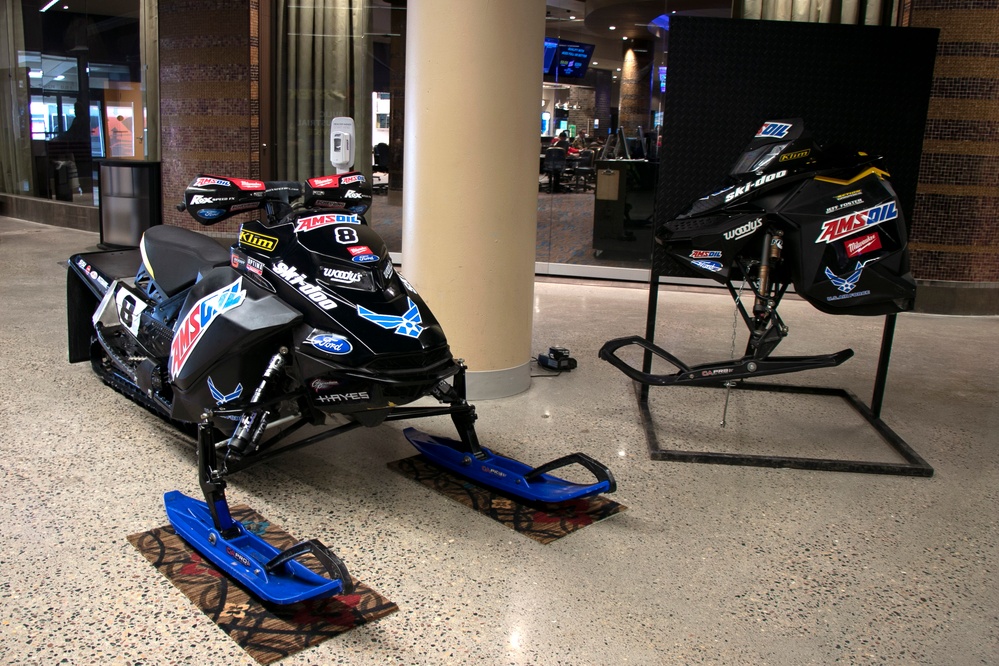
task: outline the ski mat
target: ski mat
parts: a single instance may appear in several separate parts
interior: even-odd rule
[[[398,610],[398,606],[361,582],[357,582],[354,594],[281,606],[265,604],[228,578],[181,539],[169,525],[127,536],[129,542],[244,650],[260,664],[269,664],[308,648],[363,624],[377,620]],[[243,504],[231,507],[232,515],[246,527],[281,549],[297,543],[295,539]]]
[[[560,505],[544,504],[529,504],[485,488],[466,479],[434,465],[421,454],[386,464],[390,469],[480,513],[522,534],[543,544],[548,544],[601,520],[626,510],[626,506],[600,495],[571,501]]]

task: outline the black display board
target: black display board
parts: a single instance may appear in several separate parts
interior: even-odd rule
[[[837,143],[883,156],[907,220],[912,218],[924,127],[927,113],[938,29],[902,28],[672,16],[669,35],[667,91],[664,102],[663,138],[657,198],[656,226],[666,223],[719,183],[765,119],[801,117],[816,139],[823,143]],[[653,251],[653,272],[658,275],[694,275],[689,270],[669,260],[658,248]]]

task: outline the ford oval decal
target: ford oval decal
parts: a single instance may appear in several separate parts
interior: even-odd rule
[[[336,355],[344,355],[352,352],[352,344],[343,336],[327,333],[317,334],[308,340],[309,344],[323,352]]]

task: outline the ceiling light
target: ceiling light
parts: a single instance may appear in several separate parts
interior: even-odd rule
[[[55,81],[60,81],[65,80],[65,76],[63,75],[59,75],[54,78]]]
[[[625,36],[621,38],[623,39],[621,40],[627,41],[629,37]]]
[[[612,25],[607,27],[609,28],[607,29],[612,30],[616,30],[616,26]]]
[[[595,61],[592,61],[591,65],[599,65],[599,62]]]
[[[44,7],[40,9],[40,13],[42,13],[48,10],[49,9],[59,1],[57,0],[51,0],[51,1],[47,3]]]
[[[621,70],[622,72],[621,68],[617,68],[616,71],[620,72]]]
[[[42,70],[29,70],[28,74],[29,78],[42,78],[43,74]]]
[[[574,15],[570,15],[569,18],[571,20],[575,20],[576,18],[576,16]]]

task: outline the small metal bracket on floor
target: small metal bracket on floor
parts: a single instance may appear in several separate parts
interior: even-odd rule
[[[928,477],[933,475],[934,469],[880,418],[894,333],[896,314],[889,314],[886,318],[871,404],[869,407],[850,391],[840,388],[801,386],[740,381],[730,388],[737,390],[749,390],[839,397],[846,401],[906,463],[875,462],[850,460],[681,450],[660,448],[655,426],[649,407],[649,385],[635,382],[637,399],[652,460],[767,467]],[[683,387],[672,387],[668,390],[679,390]]]

